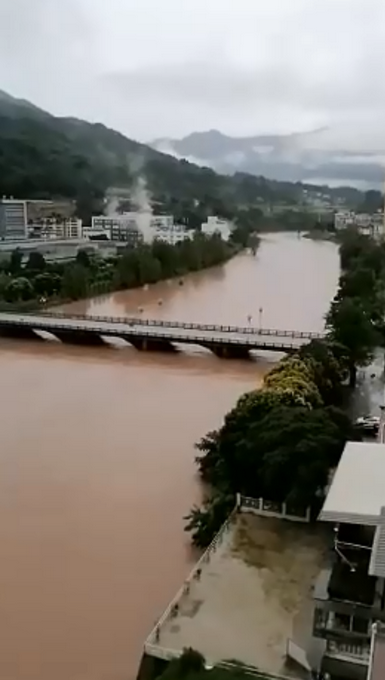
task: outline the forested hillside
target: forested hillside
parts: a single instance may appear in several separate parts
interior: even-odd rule
[[[261,201],[270,202],[287,201],[292,205],[301,199],[303,185],[286,182],[278,182],[241,173],[230,176],[220,175],[207,168],[202,168],[185,161],[181,161],[154,150],[100,124],[93,124],[73,118],[57,118],[43,111],[28,102],[14,98],[0,91],[0,195],[10,195],[27,198],[61,196],[91,201],[104,195],[109,187],[129,188],[133,182],[140,174],[144,175],[153,198],[170,208],[173,201],[180,205],[183,201],[186,209],[197,200],[208,204],[220,214],[235,207],[258,205]]]

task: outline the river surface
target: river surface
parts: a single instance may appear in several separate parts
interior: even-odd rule
[[[173,355],[140,353],[132,348],[77,348],[55,342],[10,341],[0,340],[1,407],[0,542],[0,680],[130,680],[135,676],[144,639],[191,567],[194,557],[183,529],[183,517],[201,496],[194,465],[194,442],[209,430],[219,426],[224,415],[243,392],[257,387],[279,356],[260,354],[255,361],[225,361],[197,349]],[[257,255],[241,254],[223,266],[186,277],[183,287],[176,281],[154,285],[148,289],[122,292],[65,307],[70,312],[113,315],[142,314],[146,317],[230,324],[262,323],[264,327],[318,331],[323,327],[325,313],[337,287],[339,262],[337,246],[284,234],[264,237]]]

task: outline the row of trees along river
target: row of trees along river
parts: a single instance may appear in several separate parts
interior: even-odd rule
[[[19,309],[37,307],[42,298],[49,304],[63,300],[76,300],[93,294],[138,287],[214,266],[226,261],[250,241],[255,249],[258,244],[258,236],[250,234],[247,228],[238,227],[234,232],[230,241],[225,243],[217,234],[207,238],[198,231],[193,239],[180,242],[174,246],[158,241],[150,245],[144,244],[134,249],[127,249],[120,255],[107,258],[96,257],[83,250],[78,253],[75,261],[64,263],[57,262],[47,263],[41,253],[32,251],[26,264],[22,263],[23,257],[20,250],[13,251],[9,260],[0,261],[0,305],[4,308],[18,306]]]
[[[279,484],[279,494],[290,493],[295,502],[307,502],[307,494],[301,492],[297,466],[285,486],[277,479],[270,402],[296,452],[298,438],[304,436],[310,457],[311,433],[319,432],[331,465],[338,458],[347,422],[334,406],[340,390],[340,372],[347,364],[328,347],[312,348],[274,370],[280,355],[259,354],[253,362],[221,360],[192,348],[175,355],[140,353],[133,349],[79,348],[57,343],[0,340],[0,360],[2,399],[1,425],[0,534],[2,549],[2,596],[0,602],[0,677],[15,680],[92,680],[98,677],[123,678],[135,676],[145,637],[197,558],[183,519],[202,494],[194,460],[194,445],[205,433],[217,427],[223,447],[212,452],[218,466],[205,466],[218,493],[225,495],[233,493],[228,477],[231,466],[242,488],[253,493],[260,489],[242,487],[247,466],[258,467],[258,482],[273,492],[264,460],[251,461],[246,448],[238,447],[239,463],[228,457],[222,422],[242,394],[258,389],[269,372],[262,392],[241,400],[242,413],[234,412],[234,436],[239,436],[236,427],[244,417],[248,443],[261,442],[261,417],[266,422],[266,456],[271,463],[270,474]],[[143,287],[75,302],[61,308],[74,313],[136,315],[140,306],[144,317],[208,323],[248,324],[248,317],[266,327],[320,331],[324,326],[324,318],[338,285],[339,257],[337,245],[300,238],[295,234],[264,235],[255,257],[244,251],[221,265],[185,276],[181,287],[178,278]],[[317,444],[313,454],[317,464],[311,466],[314,491],[326,464]],[[373,345],[368,343],[364,357],[353,355],[353,346],[348,346],[347,363],[368,361]],[[362,304],[366,317],[373,300],[369,295]],[[290,408],[300,413],[298,425],[292,420]],[[283,376],[290,386],[280,391],[278,385]],[[349,263],[359,257],[346,250]],[[296,399],[281,393],[295,391]],[[288,465],[284,449],[281,464]]]
[[[220,429],[209,432],[196,446],[200,453],[196,459],[200,476],[211,490],[201,507],[195,506],[187,517],[187,530],[193,531],[193,542],[201,548],[208,545],[232,508],[236,492],[255,498],[261,497],[304,509],[310,506],[315,518],[322,504],[330,472],[337,465],[346,442],[361,436],[355,429],[346,409],[350,399],[345,386],[356,387],[357,368],[368,364],[373,360],[376,347],[385,345],[385,244],[376,242],[354,230],[347,230],[342,237],[340,251],[342,270],[338,289],[326,317],[326,336],[324,340],[313,340],[293,354],[284,358],[265,376],[262,388],[244,394],[226,416]]]

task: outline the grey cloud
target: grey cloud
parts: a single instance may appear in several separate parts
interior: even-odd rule
[[[324,125],[336,126],[340,130],[358,130],[365,141],[385,138],[382,125],[385,113],[385,62],[382,55],[385,42],[385,2],[380,0],[270,0],[268,4],[253,0],[123,0],[0,0],[0,88],[30,99],[57,114],[74,115],[104,122],[132,136],[147,139],[157,136],[185,134],[194,129],[215,127],[234,134],[299,130]]]

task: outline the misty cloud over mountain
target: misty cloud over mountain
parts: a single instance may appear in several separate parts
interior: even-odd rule
[[[224,173],[245,172],[280,180],[312,182],[318,184],[328,183],[332,185],[343,184],[355,185],[359,188],[382,187],[385,177],[385,150],[363,150],[364,140],[360,140],[361,149],[353,150],[350,144],[346,148],[342,146],[350,131],[326,128],[321,128],[310,132],[281,135],[260,135],[244,137],[230,137],[216,130],[204,132],[195,132],[180,139],[163,138],[151,141],[152,148],[174,155],[179,158],[185,158],[201,165],[206,165]]]

